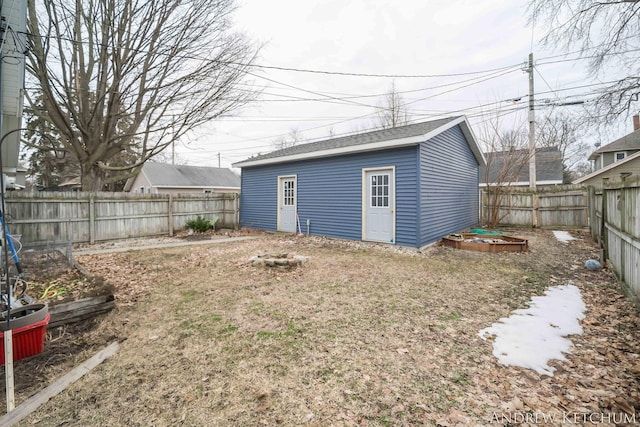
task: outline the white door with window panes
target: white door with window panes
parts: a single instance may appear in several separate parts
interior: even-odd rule
[[[364,218],[364,240],[392,243],[395,243],[394,210],[395,199],[394,192],[395,188],[394,177],[394,169],[386,169],[366,170],[364,175],[366,191],[363,205],[365,209]]]
[[[289,176],[287,177],[279,177],[279,204],[278,227],[278,231],[289,232],[296,232],[296,213],[297,181],[295,176]]]

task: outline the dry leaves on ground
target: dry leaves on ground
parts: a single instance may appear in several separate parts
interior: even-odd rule
[[[627,414],[639,417],[640,339],[638,314],[609,271],[587,272],[583,262],[598,253],[586,234],[574,233],[579,239],[562,246],[549,231],[518,231],[516,235],[530,239],[530,252],[522,254],[493,254],[432,247],[424,254],[388,246],[326,239],[271,236],[262,239],[205,246],[85,256],[78,261],[113,286],[120,306],[81,337],[86,346],[76,353],[75,360],[48,362],[54,355],[48,350],[20,365],[47,379],[85,357],[114,337],[123,340],[120,353],[32,415],[23,425],[239,425],[379,426],[392,425],[514,425],[522,422],[507,417],[530,414],[560,417],[579,414]],[[550,286],[570,281],[580,288],[587,308],[583,335],[573,337],[574,347],[566,360],[551,362],[557,370],[552,378],[524,369],[498,365],[490,344],[476,334]],[[289,270],[253,266],[250,257],[270,253],[293,253],[308,257],[304,264]],[[19,402],[34,388],[18,380]],[[56,343],[78,344],[78,335],[60,337]]]

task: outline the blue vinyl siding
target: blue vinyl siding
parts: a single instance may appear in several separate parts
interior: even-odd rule
[[[311,221],[310,234],[358,240],[362,239],[362,168],[395,167],[396,191],[396,243],[402,245],[416,247],[418,243],[417,234],[417,159],[418,145],[396,149],[261,166],[243,168],[240,216],[241,226],[274,231],[277,229],[277,176],[296,175],[298,188],[297,201],[297,208],[302,231],[306,233],[307,219]]]
[[[362,170],[366,168],[395,167],[396,225],[396,243],[403,246],[418,247],[434,242],[446,235],[476,225],[478,221],[478,163],[458,125],[416,146],[308,160],[243,168],[240,213],[240,226],[273,231],[277,230],[278,188],[278,176],[297,175],[297,209],[302,230],[305,234],[310,219],[310,234],[357,240],[362,239]]]
[[[240,226],[257,229],[271,231],[276,231],[277,225],[277,197],[278,189],[277,176],[271,174],[265,173],[261,170],[248,169],[242,169],[241,178],[240,209]]]
[[[456,126],[434,137],[420,146],[420,204],[419,208],[420,222],[420,246],[432,243],[449,234],[476,225],[478,221],[479,186],[478,175],[479,166],[459,126]]]

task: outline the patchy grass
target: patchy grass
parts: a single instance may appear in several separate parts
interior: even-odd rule
[[[317,238],[292,239],[286,235],[220,245],[86,256],[78,261],[115,287],[120,306],[87,333],[62,335],[47,342],[43,354],[18,364],[32,374],[17,378],[18,404],[37,388],[32,380],[49,383],[113,339],[123,340],[119,353],[30,416],[22,425],[261,425],[358,426],[491,424],[493,414],[510,412],[616,411],[622,398],[632,406],[638,400],[638,319],[630,303],[620,295],[616,282],[608,272],[589,273],[578,267],[597,251],[586,239],[561,246],[548,231],[518,231],[515,235],[530,239],[530,252],[523,254],[493,254],[434,247],[422,254],[390,247]],[[574,339],[577,345],[566,361],[553,362],[559,373],[550,379],[531,371],[497,365],[490,342],[479,339],[477,331],[504,317],[549,286],[570,281],[580,287],[589,311],[584,322],[585,334]],[[304,265],[289,271],[250,266],[249,258],[255,254],[291,252],[310,257]],[[56,357],[70,347],[79,345],[71,357]]]

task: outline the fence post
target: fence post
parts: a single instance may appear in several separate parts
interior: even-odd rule
[[[235,212],[234,215],[235,221],[234,227],[236,230],[240,229],[240,195],[239,193],[235,193],[234,202],[234,208]]]
[[[626,195],[625,176],[621,177],[622,184],[620,187],[620,203],[618,204],[620,219],[620,232],[624,235],[626,232],[627,226],[626,203]],[[620,238],[620,271],[618,272],[620,281],[625,282],[626,278],[625,251],[625,243],[624,239]]]
[[[484,195],[484,191],[483,189],[479,189],[479,225],[483,226],[484,222]]]
[[[73,253],[72,249],[73,241],[73,236],[72,223],[70,217],[66,222],[67,239],[66,254],[69,267],[74,267]]]
[[[590,229],[591,236],[593,241],[597,241],[597,231],[596,227],[597,213],[597,209],[595,205],[595,187],[590,185],[588,189],[586,204],[587,208],[587,223]]]
[[[533,228],[538,228],[540,224],[540,220],[539,215],[540,215],[539,208],[539,199],[538,195],[536,191],[535,190],[532,194],[532,224]]]
[[[607,258],[607,233],[606,229],[607,217],[607,191],[603,182],[602,191],[602,201],[601,212],[600,233],[600,237],[599,241],[600,245],[601,259],[602,264],[605,265]]]
[[[89,196],[89,238],[90,244],[95,244],[95,204],[94,195],[92,192]]]
[[[173,195],[169,193],[168,202],[168,225],[169,237],[173,237],[174,233],[173,222]]]
[[[588,187],[587,189],[587,193],[585,193],[583,197],[584,211],[583,209],[584,214],[583,218],[585,223],[589,228],[590,224],[590,220],[589,203],[589,190],[593,187]]]

